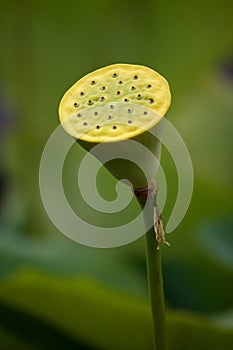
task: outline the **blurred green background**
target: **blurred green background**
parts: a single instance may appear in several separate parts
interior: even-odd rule
[[[195,181],[192,202],[183,222],[168,238],[172,248],[163,248],[163,263],[170,350],[195,349],[233,349],[233,226],[232,213],[233,185],[232,181],[233,71],[233,48],[232,1],[201,0],[143,1],[118,0],[80,1],[26,1],[2,0],[0,14],[1,49],[0,54],[0,302],[0,348],[6,350],[57,349],[152,350],[151,322],[147,294],[144,238],[126,246],[107,250],[84,247],[68,240],[50,222],[41,203],[38,180],[40,158],[48,138],[58,124],[57,108],[62,95],[78,78],[93,70],[112,63],[133,63],[147,65],[164,75],[170,83],[173,99],[168,118],[176,127],[185,141],[193,162]],[[64,169],[64,187],[72,207],[83,217],[101,225],[107,226],[125,223],[139,211],[135,201],[124,211],[111,217],[97,214],[83,203],[76,184],[77,167],[84,153],[76,144],[68,155]],[[165,148],[162,154],[162,165],[167,177],[168,193],[164,215],[165,223],[174,205],[177,192],[177,178],[175,165]],[[99,191],[107,200],[115,198],[115,181],[104,169],[98,178]]]

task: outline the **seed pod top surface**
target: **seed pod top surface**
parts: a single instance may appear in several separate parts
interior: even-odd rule
[[[76,82],[65,94],[60,102],[59,111],[60,120],[63,127],[69,134],[77,139],[93,143],[106,142],[112,142],[132,138],[155,126],[162,118],[169,108],[171,97],[168,82],[159,74],[153,70],[145,66],[125,64],[115,64],[97,70],[88,74]]]

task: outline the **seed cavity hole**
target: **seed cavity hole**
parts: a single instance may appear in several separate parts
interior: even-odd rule
[[[133,111],[130,107],[128,110],[128,113],[132,113]]]
[[[115,106],[114,105],[110,105],[110,109],[113,109],[111,110],[115,109]]]
[[[112,129],[116,130],[117,128],[118,127],[114,125],[112,128]]]
[[[81,113],[78,113],[77,116],[79,118],[82,116]]]
[[[113,118],[110,114],[108,117],[109,120]]]
[[[74,104],[75,109],[76,108],[80,106],[79,105],[76,101]]]
[[[125,97],[124,102],[129,102],[129,100],[130,99],[126,98]]]
[[[133,86],[132,85],[131,90],[136,90],[136,88],[137,87]]]
[[[96,83],[96,81],[94,79],[92,82],[91,80],[91,85],[95,85]]]
[[[118,77],[118,75],[119,74],[115,73],[111,76],[114,78]]]
[[[87,126],[88,124],[89,123],[85,122],[84,121],[83,126]]]
[[[138,75],[136,75],[132,78],[135,80],[138,80],[139,76],[138,78]]]
[[[99,89],[104,90],[106,90],[106,88],[107,87],[103,86]]]
[[[93,105],[94,103],[94,101],[93,100],[89,100],[88,103],[88,105]]]
[[[132,124],[132,120],[128,120],[128,124]]]
[[[100,101],[105,101],[105,97],[103,95],[101,98],[100,96]]]
[[[154,99],[150,98],[149,101],[150,104],[153,104],[154,103]]]
[[[80,92],[80,96],[84,96],[86,94],[84,92]]]
[[[99,114],[96,110],[94,113],[95,117],[96,116]]]
[[[151,88],[152,86],[153,85],[149,84],[148,83],[147,88]]]
[[[115,93],[118,95],[122,94],[121,93],[121,91],[119,90]]]
[[[96,129],[100,129],[100,125],[98,125],[97,124]]]
[[[144,110],[143,115],[148,115],[148,113],[149,112],[145,111]]]
[[[141,100],[142,99],[142,95],[140,94],[138,94],[137,97],[138,100]]]

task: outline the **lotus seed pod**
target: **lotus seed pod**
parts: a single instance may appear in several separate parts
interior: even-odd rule
[[[125,64],[113,64],[90,73],[79,80],[67,91],[60,102],[59,113],[61,123],[66,132],[75,138],[85,149],[90,151],[96,145],[102,143],[107,152],[119,150],[119,154],[125,152],[128,157],[120,157],[108,161],[105,165],[113,175],[119,179],[126,179],[130,181],[135,189],[145,187],[154,179],[156,170],[152,160],[152,154],[160,158],[160,143],[151,133],[155,127],[162,133],[162,120],[170,105],[171,97],[168,83],[160,74],[145,66]],[[136,156],[141,168],[134,162],[135,153],[130,160],[130,154],[134,153],[131,140],[146,147],[146,152],[141,148],[135,147]]]

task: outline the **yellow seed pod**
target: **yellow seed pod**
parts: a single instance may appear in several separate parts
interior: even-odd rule
[[[142,144],[158,156],[159,152],[159,142],[148,131],[157,126],[169,108],[171,97],[168,83],[162,76],[153,70],[147,67],[139,65],[123,64],[115,64],[97,70],[88,74],[76,82],[65,94],[60,102],[59,111],[60,121],[66,132],[75,138],[84,148],[89,150],[99,143],[106,143],[108,147],[114,143],[114,150],[117,146],[122,152],[122,141],[123,143],[123,149],[128,147],[127,140],[133,140]],[[112,160],[105,165],[118,179],[125,178],[132,182],[133,186],[136,188],[147,186],[148,182],[153,180],[154,173],[153,169],[150,170],[150,162],[146,154],[137,154],[141,159],[142,169],[139,169],[132,161],[119,159]],[[149,180],[143,174],[144,169],[148,169],[149,173]]]

